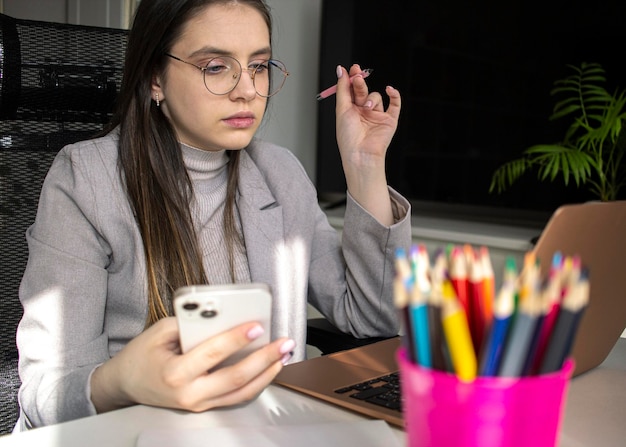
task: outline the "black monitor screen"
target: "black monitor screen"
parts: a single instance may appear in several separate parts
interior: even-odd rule
[[[599,62],[606,71],[608,89],[626,86],[626,1],[620,0],[545,0],[541,2],[522,0],[468,2],[463,0],[327,0],[323,3],[321,49],[320,89],[336,82],[335,68],[338,63],[348,67],[353,62],[375,70],[368,80],[371,89],[383,92],[387,83],[398,88],[402,95],[402,112],[398,130],[388,151],[387,172],[389,184],[411,200],[465,209],[518,210],[549,213],[562,204],[597,199],[584,187],[564,186],[562,181],[540,182],[532,170],[500,195],[488,191],[496,167],[521,156],[523,150],[535,144],[561,142],[568,122],[548,121],[556,99],[549,94],[556,80],[571,74],[567,66],[588,62]],[[334,98],[319,102],[317,175],[316,182],[321,196],[345,193],[345,183],[335,139]]]

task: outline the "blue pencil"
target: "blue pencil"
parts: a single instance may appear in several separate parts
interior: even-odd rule
[[[427,368],[432,368],[432,358],[429,333],[429,320],[427,303],[426,299],[415,283],[410,294],[410,304],[411,324],[413,332],[415,349],[417,350],[416,356],[418,364]]]
[[[514,281],[508,281],[503,284],[494,305],[493,321],[486,341],[483,350],[479,372],[480,376],[495,376],[498,372],[507,336],[515,307],[515,297],[516,289]]]

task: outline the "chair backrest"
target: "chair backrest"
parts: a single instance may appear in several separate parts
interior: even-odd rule
[[[18,410],[16,395],[19,384],[17,369],[18,352],[15,343],[16,328],[22,314],[22,308],[18,298],[18,289],[28,257],[28,249],[25,239],[25,231],[34,221],[42,182],[56,153],[67,144],[88,138],[98,133],[109,120],[120,84],[127,41],[127,30],[64,24],[16,19],[0,13],[0,288],[0,434],[10,433],[16,421]]]

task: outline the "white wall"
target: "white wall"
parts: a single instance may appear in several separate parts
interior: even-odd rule
[[[101,26],[117,28],[127,27],[129,20],[129,2],[126,0],[65,0],[67,3],[67,18],[68,23],[95,26]]]
[[[101,26],[118,28],[125,27],[128,22],[129,12],[129,0],[3,0],[3,13],[13,17],[26,19],[97,26]]]
[[[316,155],[316,142],[318,77],[321,6],[321,0],[266,0],[272,9],[274,21],[273,49],[275,57],[282,60],[287,66],[290,75],[282,91],[276,96],[272,98],[264,126],[260,130],[259,136],[268,140],[287,147],[293,151],[303,164],[310,177],[314,180]]]
[[[10,16],[17,18],[65,23],[67,20],[67,13],[66,0],[3,0],[3,13]]]

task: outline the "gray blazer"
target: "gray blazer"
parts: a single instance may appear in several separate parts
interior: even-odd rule
[[[24,313],[17,332],[22,386],[18,395],[26,426],[40,426],[96,414],[90,399],[89,377],[96,366],[106,361],[143,330],[147,314],[146,272],[142,240],[119,176],[117,164],[117,131],[104,137],[67,146],[57,156],[44,182],[36,220],[27,233],[30,254],[20,291]],[[398,334],[399,326],[392,300],[393,259],[396,248],[410,246],[410,211],[408,202],[391,190],[397,223],[385,228],[349,197],[341,241],[318,204],[316,190],[295,156],[284,148],[255,140],[242,152],[238,202],[252,280],[269,284],[273,292],[272,337],[289,336],[298,343],[292,361],[305,358],[307,300],[339,328],[360,337]]]

